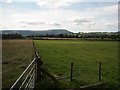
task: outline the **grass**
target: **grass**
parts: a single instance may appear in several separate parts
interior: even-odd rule
[[[74,78],[73,82],[70,82],[69,78],[65,79],[60,81],[61,85],[61,87],[66,88],[76,88],[85,85],[93,84],[98,82],[98,68],[100,60],[102,63],[102,80],[106,82],[107,83],[106,87],[111,88],[117,88],[118,84],[118,42],[112,41],[93,41],[75,40],[34,40],[35,44],[38,51],[42,57],[44,63],[44,67],[46,68],[52,73],[57,74],[55,75],[66,77],[64,76],[69,76],[70,70],[70,65],[72,61],[74,64]]]
[[[33,55],[32,57],[33,53],[32,42],[31,40],[3,40],[2,43],[2,87],[5,88],[10,88],[10,87],[16,80],[21,74],[29,64],[31,62]]]

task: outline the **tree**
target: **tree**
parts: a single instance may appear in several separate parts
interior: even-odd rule
[[[12,34],[2,34],[2,39],[23,39],[23,36],[21,34],[13,33],[15,34],[10,33]]]

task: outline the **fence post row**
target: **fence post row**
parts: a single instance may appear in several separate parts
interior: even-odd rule
[[[42,74],[41,70],[43,62],[42,61],[40,57],[39,58],[37,51],[36,54],[36,65],[37,71],[36,69],[37,74],[36,72],[37,80],[37,81],[41,80],[41,76]]]
[[[35,56],[37,56],[36,54],[36,50],[33,39],[32,41],[33,45],[33,51]]]

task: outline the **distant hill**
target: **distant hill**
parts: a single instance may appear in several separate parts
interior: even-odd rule
[[[16,33],[23,35],[23,36],[34,35],[46,35],[47,34],[52,35],[65,34],[70,34],[74,33],[67,30],[63,29],[53,29],[49,30],[39,31],[25,30],[2,30],[2,34],[8,34],[13,33],[11,34]]]

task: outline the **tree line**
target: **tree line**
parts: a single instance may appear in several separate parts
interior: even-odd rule
[[[24,38],[21,34],[13,33],[15,34],[10,33],[12,34],[2,34],[2,39],[23,39]]]
[[[51,35],[48,34],[44,35],[30,35],[26,37],[29,38],[35,38],[33,39],[37,38],[38,39],[43,37],[54,38],[77,38],[88,39],[92,38],[91,39],[95,38],[93,39],[99,39],[103,40],[107,38],[108,39],[114,40],[118,40],[120,37],[120,35],[117,33],[108,33],[110,34],[106,33],[76,33],[72,34],[65,34]]]
[[[44,35],[33,35],[23,36],[20,34],[16,33],[6,34],[2,34],[2,39],[26,39],[27,38],[34,39],[38,38],[36,39],[42,39],[43,37],[54,38],[77,38],[88,39],[92,38],[91,39],[95,38],[93,39],[99,39],[103,40],[107,38],[108,39],[115,40],[119,40],[120,39],[120,35],[119,32],[113,33],[112,31],[112,33],[98,32],[96,33],[80,33],[66,34],[51,35],[48,34]]]

